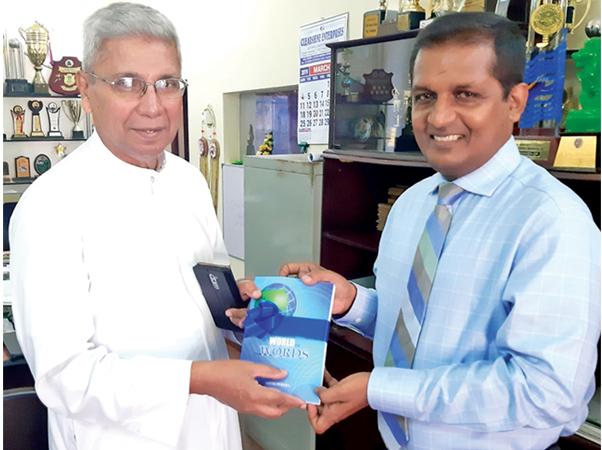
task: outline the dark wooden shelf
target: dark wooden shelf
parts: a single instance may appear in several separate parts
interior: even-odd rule
[[[323,231],[322,234],[323,238],[329,239],[358,249],[376,253],[378,250],[378,245],[381,237],[381,233],[375,229],[372,231],[368,230],[362,231],[346,229],[334,230]]]
[[[353,47],[384,42],[394,41],[402,39],[406,39],[416,37],[419,31],[420,30],[412,30],[403,32],[395,33],[388,35],[374,37],[368,38],[363,38],[351,40],[334,42],[326,44],[326,46],[332,49]]]
[[[29,138],[17,139],[3,139],[3,142],[7,143],[18,142],[22,143],[23,142],[56,142],[79,141],[86,141],[88,138],[69,138],[47,137],[33,137],[35,138],[27,137]]]
[[[323,158],[328,158],[337,159],[343,162],[355,162],[375,164],[403,166],[410,167],[421,167],[430,168],[423,155],[419,152],[388,152],[368,150],[347,149],[328,149],[323,154]]]
[[[335,324],[331,324],[329,339],[329,343],[334,343],[347,350],[354,353],[363,359],[370,361],[372,358],[372,341],[353,331],[347,328],[341,327]]]
[[[356,162],[376,164],[394,165],[412,167],[430,167],[422,154],[418,152],[387,152],[370,150],[348,149],[328,149],[323,154],[323,158],[331,158],[340,160],[344,162]],[[578,180],[598,182],[602,180],[600,172],[583,171],[550,169],[549,172],[558,179],[569,180]]]
[[[22,93],[16,94],[4,93],[4,98],[80,98],[79,94],[67,95],[63,95],[51,93],[26,93],[20,94]]]
[[[5,186],[11,186],[20,185],[31,184],[32,180],[26,181],[15,181],[15,179],[13,177],[12,181],[6,182],[6,181],[2,184]]]
[[[337,106],[376,106],[380,107],[387,106],[393,106],[393,103],[387,102],[378,102],[366,100],[362,100],[352,101],[341,99],[339,101],[338,96],[341,94],[337,94]]]
[[[600,182],[601,180],[601,176],[599,172],[590,172],[572,171],[558,170],[552,169],[548,171],[554,176],[559,179],[570,180],[578,180]]]

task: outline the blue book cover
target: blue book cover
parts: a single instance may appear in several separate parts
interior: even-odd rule
[[[273,276],[275,277],[255,277],[255,283],[262,292],[262,298],[250,301],[244,328],[244,336],[241,354],[241,359],[270,365],[288,372],[287,377],[281,380],[257,379],[262,385],[275,388],[300,398],[311,404],[320,404],[320,399],[314,391],[317,387],[322,386],[327,345],[334,293],[334,284],[321,282],[309,287],[297,278]]]

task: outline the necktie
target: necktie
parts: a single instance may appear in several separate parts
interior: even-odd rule
[[[409,304],[401,310],[396,324],[391,343],[385,362],[385,367],[395,367],[408,368],[412,367],[415,352],[418,341],[438,263],[452,219],[451,209],[453,204],[464,192],[460,187],[452,183],[442,183],[438,189],[438,199],[436,207],[427,220],[416,251],[407,287]],[[383,417],[399,445],[406,445],[409,439],[407,425],[407,420],[403,417],[388,413],[383,413]],[[406,318],[403,313],[404,308],[406,312]]]

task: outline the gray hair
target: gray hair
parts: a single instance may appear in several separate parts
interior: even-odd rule
[[[144,5],[126,2],[117,2],[98,10],[84,21],[84,41],[83,70],[87,71],[91,70],[98,57],[99,51],[104,41],[111,38],[134,36],[157,38],[174,44],[177,50],[178,60],[181,66],[181,55],[179,41],[175,28],[170,20],[157,10]]]

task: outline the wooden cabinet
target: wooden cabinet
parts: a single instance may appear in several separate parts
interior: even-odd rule
[[[351,279],[372,275],[372,268],[377,254],[380,232],[376,231],[377,203],[386,202],[388,188],[397,185],[409,186],[435,173],[421,157],[410,158],[393,153],[340,150],[330,150],[324,153],[324,165],[321,249],[321,264]],[[371,341],[350,330],[333,325],[328,349],[326,366],[335,378],[339,379],[357,371],[367,371],[372,370]],[[366,409],[338,424],[322,436],[317,436],[316,449],[385,449],[377,429],[376,412]],[[596,224],[600,227],[600,173],[550,171],[553,175],[576,192],[590,208]],[[590,449],[593,442],[578,436],[561,440],[561,449]]]

